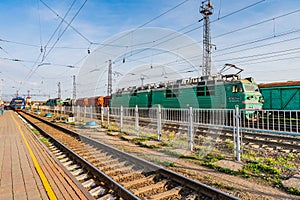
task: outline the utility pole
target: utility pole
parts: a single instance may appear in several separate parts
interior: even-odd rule
[[[109,62],[108,69],[108,79],[107,92],[107,96],[110,96],[112,92],[112,64],[111,60],[107,61]]]
[[[76,99],[76,86],[75,75],[73,75],[73,99]]]
[[[204,0],[206,1],[202,1],[200,13],[203,15],[204,24],[203,33],[203,58],[202,75],[205,76],[210,76],[211,74],[211,49],[212,45],[211,44],[210,27],[210,23],[209,16],[212,15],[213,11],[213,5],[211,1],[209,0]]]
[[[58,84],[58,98],[61,99],[61,85],[59,81]]]

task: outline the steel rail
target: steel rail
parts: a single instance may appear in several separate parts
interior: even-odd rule
[[[106,183],[108,187],[114,191],[121,197],[125,199],[132,200],[138,200],[139,198],[133,194],[128,190],[108,176],[91,164],[84,159],[62,143],[60,142],[38,126],[30,121],[26,116],[22,115],[29,123],[43,135],[48,138],[50,138],[51,142],[55,144],[55,146],[58,146],[67,156],[71,158],[81,165],[88,169],[93,175],[97,177],[101,180]],[[27,114],[34,118],[39,120],[46,124],[56,128],[57,129],[66,132],[74,137],[78,138],[79,136],[78,134],[69,130],[52,123],[42,119],[30,114],[26,113]]]

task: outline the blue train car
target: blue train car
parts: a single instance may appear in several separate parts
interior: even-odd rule
[[[10,105],[11,109],[16,110],[23,110],[25,107],[25,99],[21,97],[15,97],[17,98],[13,98],[10,103]]]

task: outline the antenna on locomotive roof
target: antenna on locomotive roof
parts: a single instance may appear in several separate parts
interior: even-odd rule
[[[205,76],[210,76],[211,74],[211,51],[212,43],[211,45],[210,27],[210,23],[209,16],[213,14],[213,5],[211,1],[209,0],[204,0],[201,5],[200,8],[201,8],[200,13],[203,15],[203,19],[199,20],[199,22],[203,20],[204,21],[203,36],[203,56],[202,71],[202,75]]]

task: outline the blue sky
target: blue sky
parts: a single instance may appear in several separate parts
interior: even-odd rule
[[[86,0],[66,0],[62,1],[54,0],[2,0],[0,4],[1,15],[0,20],[0,77],[2,81],[2,88],[3,98],[9,97],[18,90],[19,94],[27,94],[27,89],[32,94],[46,95],[52,98],[57,97],[57,83],[61,82],[62,98],[70,97],[72,93],[72,75],[79,75],[84,69],[95,51],[103,48],[100,44],[111,41],[124,31],[133,30],[166,11],[184,1],[180,0]],[[296,0],[242,0],[212,0],[214,7],[214,12],[211,18],[211,30],[212,42],[216,47],[212,54],[213,71],[217,72],[225,63],[232,63],[244,69],[243,77],[253,76],[257,82],[300,80],[299,52],[300,44],[300,10],[300,1]],[[203,17],[199,12],[200,0],[188,0],[180,6],[142,27],[154,27],[173,30],[185,34],[196,42],[202,49],[202,23],[196,22]],[[114,43],[115,45],[124,44],[128,47],[122,55],[114,55],[120,58],[113,61],[114,71],[123,73],[120,60],[126,56],[126,61],[136,60],[147,65],[162,65],[175,59],[179,62],[179,56],[161,54],[161,49],[154,48],[139,55],[132,55],[132,43],[128,37],[126,42],[121,40]],[[93,82],[99,90],[93,91],[90,95],[106,93],[105,79],[99,78]],[[141,70],[136,70],[136,77],[132,77],[130,84],[140,84]],[[139,42],[149,42],[151,32],[139,36]],[[127,62],[126,69],[133,68],[127,71],[132,74],[138,63]],[[157,74],[168,74],[167,67],[161,67]],[[60,19],[65,16],[65,21],[72,22],[70,27]],[[185,75],[187,76],[197,76],[196,70],[194,66],[193,73]],[[168,66],[168,70],[177,70],[176,65]],[[181,39],[174,39],[174,47],[180,43]],[[190,65],[181,61],[180,65]],[[197,60],[201,66],[201,58]],[[121,76],[115,76],[116,80]],[[151,77],[151,73],[146,76]],[[90,50],[91,54],[86,53]],[[181,76],[185,76],[182,72]]]

